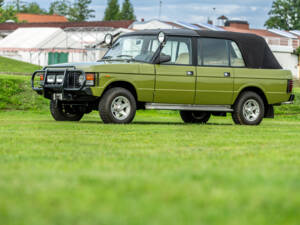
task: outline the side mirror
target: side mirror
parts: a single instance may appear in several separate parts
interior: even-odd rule
[[[167,55],[160,55],[156,58],[155,63],[156,64],[160,64],[165,63],[171,61],[171,56]]]

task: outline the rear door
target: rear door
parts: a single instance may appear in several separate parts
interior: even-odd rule
[[[210,105],[228,105],[232,104],[234,83],[234,71],[230,64],[230,52],[229,47],[230,41],[224,39],[208,38],[198,38],[198,61],[197,72],[196,95],[195,104]]]
[[[185,104],[193,104],[195,95],[196,69],[193,65],[193,61],[192,56],[193,56],[192,47],[192,38],[184,37],[169,37],[164,47],[161,52],[161,54],[170,55],[172,60],[170,62],[158,65],[155,65],[156,73],[155,91],[154,98],[155,103]]]

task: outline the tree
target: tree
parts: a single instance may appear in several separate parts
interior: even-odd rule
[[[53,15],[54,14],[60,15],[62,16],[66,16],[68,17],[70,9],[71,3],[69,1],[63,0],[57,0],[53,2],[52,2],[49,9],[49,14]]]
[[[17,12],[14,6],[10,5],[11,6],[7,6],[4,8],[5,7],[0,7],[0,15],[1,15],[0,19],[0,23],[3,23],[9,20],[14,20],[12,21],[18,22],[18,20],[16,14]]]
[[[77,0],[73,6],[73,7],[70,8],[69,15],[69,20],[71,21],[75,21],[79,22],[80,21],[84,21],[90,18],[94,18],[95,17],[93,13],[96,11],[94,10],[89,8],[90,3],[91,5],[92,0]]]
[[[41,14],[47,14],[47,11],[41,8],[38,3],[34,2],[29,2],[31,3],[26,3],[21,5],[20,8],[20,12],[24,13]]]
[[[107,9],[106,7],[105,14],[103,19],[104,21],[108,21],[119,20],[120,18],[120,7],[118,3],[118,0],[108,0]]]
[[[134,13],[134,9],[130,1],[129,0],[125,0],[123,3],[122,8],[120,15],[120,19],[123,20],[136,20],[136,17]]]
[[[2,8],[4,4],[4,0],[0,0],[0,8]]]
[[[300,0],[275,0],[272,5],[272,8],[270,12],[269,11],[270,18],[266,21],[265,26],[268,28],[273,28],[287,30],[299,30],[300,28]]]

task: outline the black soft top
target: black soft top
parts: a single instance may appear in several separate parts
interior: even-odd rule
[[[270,49],[264,38],[257,35],[252,34],[232,32],[222,31],[205,31],[199,30],[177,29],[164,29],[160,30],[144,30],[125,34],[125,36],[140,35],[158,35],[158,33],[162,31],[168,36],[181,36],[196,37],[217,38],[231,40],[236,42],[240,49],[244,59],[247,68],[262,69],[282,69],[281,65],[280,65]]]

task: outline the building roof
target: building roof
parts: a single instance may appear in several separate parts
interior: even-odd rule
[[[162,21],[165,23],[170,25],[175,28],[177,28],[184,29],[185,27],[173,22],[169,21]]]
[[[234,27],[228,27],[226,26],[221,28],[225,29],[223,30],[234,32],[247,33],[254,34],[265,37],[276,37],[278,38],[283,37],[279,35],[268,31],[269,30],[259,29],[241,29]]]
[[[39,23],[56,22],[68,22],[68,20],[65,16],[55,15],[47,15],[33,14],[23,13],[19,13],[18,12],[17,17],[20,22],[25,21],[29,23]]]
[[[283,30],[275,29],[269,29],[270,32],[274,33],[287,38],[297,39],[297,36],[296,36],[289,32]]]
[[[46,27],[61,28],[61,29],[77,27],[101,27],[122,28],[127,28],[135,21],[131,20],[124,20],[122,21],[98,21],[78,22],[58,22],[38,23],[0,23],[0,31],[13,31],[19,28],[29,28]]]
[[[73,39],[66,42],[66,32],[59,28],[20,28],[15,31],[2,40],[0,42],[0,49],[38,49],[57,48],[80,47]]]
[[[193,24],[199,27],[199,28],[205,30],[220,31],[225,31],[223,28],[212,24],[200,22],[196,24]]]

